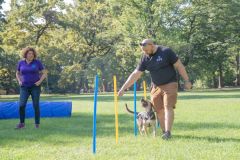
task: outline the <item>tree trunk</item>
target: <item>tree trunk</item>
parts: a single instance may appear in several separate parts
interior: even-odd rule
[[[240,57],[239,52],[236,56],[236,65],[237,63],[236,68],[236,80],[235,84],[236,86],[240,85]]]
[[[222,64],[220,64],[219,67],[219,71],[218,84],[218,88],[222,88],[224,84],[223,79],[223,75]]]
[[[104,78],[103,80],[102,85],[102,92],[107,92],[108,91],[108,87],[107,82]]]
[[[87,84],[89,83],[88,80],[89,79],[86,79],[84,85],[84,92],[86,92],[87,93],[89,89],[89,85]]]
[[[113,83],[108,83],[108,90],[109,92],[113,92],[114,91],[113,88]],[[119,90],[121,88],[116,88]]]
[[[103,82],[102,85],[102,92],[105,92],[106,90],[106,88]]]
[[[142,82],[140,81],[138,82],[136,82],[137,87],[136,90],[139,91],[141,90],[141,86]]]
[[[217,79],[215,73],[213,72],[212,76],[213,74],[212,79],[213,83],[213,87],[216,88],[218,87]]]
[[[82,86],[83,82],[82,77],[81,77],[78,82],[79,90],[79,94],[81,94],[82,93],[83,85]]]

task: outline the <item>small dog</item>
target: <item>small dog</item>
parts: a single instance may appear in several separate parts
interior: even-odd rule
[[[155,138],[156,134],[156,117],[152,107],[153,107],[152,103],[142,98],[141,101],[142,107],[145,108],[145,111],[141,112],[137,112],[137,123],[140,134],[143,135],[143,134],[147,135],[149,127],[153,129],[153,134]],[[128,112],[134,114],[134,112],[129,109],[126,103],[125,105]]]

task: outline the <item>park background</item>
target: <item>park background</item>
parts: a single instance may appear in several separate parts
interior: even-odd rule
[[[72,93],[93,92],[94,77],[97,73],[100,78],[99,85],[100,92],[106,92],[113,91],[113,75],[116,75],[118,82],[118,87],[124,83],[128,76],[136,67],[142,54],[139,45],[142,40],[146,38],[152,38],[156,44],[170,47],[178,55],[188,71],[191,80],[195,88],[211,88],[234,87],[240,85],[239,56],[240,49],[239,45],[240,39],[240,0],[234,0],[127,0],[86,0],[80,1],[68,0],[43,0],[39,1],[9,0],[6,1],[0,0],[0,88],[3,94],[13,94],[18,93],[19,88],[15,76],[17,63],[21,58],[21,51],[24,47],[29,46],[35,47],[38,52],[38,57],[43,63],[48,71],[48,78],[42,85],[44,93]],[[148,89],[152,83],[148,72],[137,83],[137,89],[141,90],[143,80],[146,80]],[[179,78],[179,82],[180,90],[182,85],[181,78]]]
[[[240,0],[81,0],[5,0],[0,0],[0,95],[0,102],[14,102],[19,100],[19,87],[15,77],[17,63],[21,58],[21,49],[27,46],[34,46],[38,52],[38,57],[43,63],[48,71],[48,76],[42,85],[41,101],[72,101],[72,116],[68,118],[42,118],[40,130],[34,129],[34,119],[27,119],[25,130],[15,131],[14,126],[18,123],[18,119],[0,120],[0,160],[40,160],[44,159],[51,160],[95,159],[110,160],[120,159],[133,160],[163,159],[185,160],[189,159],[234,160],[240,159],[240,132],[239,115],[240,99],[239,78]],[[193,85],[193,91],[184,91],[182,87],[183,83],[179,77],[179,89],[177,107],[175,111],[175,119],[171,141],[162,141],[160,128],[157,129],[157,137],[147,136],[134,136],[134,125],[133,115],[128,114],[124,106],[126,102],[132,110],[134,105],[132,88],[122,97],[118,98],[119,126],[119,140],[117,145],[115,139],[115,124],[113,86],[113,76],[116,75],[118,88],[122,85],[129,75],[135,68],[141,56],[139,44],[144,38],[151,38],[158,44],[170,47],[176,52],[186,67]],[[94,85],[94,78],[97,73],[99,77],[99,93],[97,107],[97,125],[96,154],[92,154],[93,93]],[[137,83],[137,110],[142,111],[139,99],[144,96],[142,85],[143,80],[147,82],[147,95],[149,99],[150,80],[149,73],[145,73]]]

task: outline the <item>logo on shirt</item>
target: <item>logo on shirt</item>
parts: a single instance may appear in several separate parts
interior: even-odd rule
[[[156,60],[157,62],[161,62],[162,61],[162,57],[160,56],[158,56]]]
[[[32,64],[31,66],[34,70],[36,68],[36,64]]]

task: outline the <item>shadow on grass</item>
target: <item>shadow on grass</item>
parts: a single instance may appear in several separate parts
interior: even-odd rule
[[[215,142],[219,143],[220,142],[240,142],[240,139],[235,138],[231,138],[215,137],[208,136],[204,137],[195,136],[181,135],[174,135],[174,139],[180,139],[193,140],[197,140],[201,141],[205,140],[203,141]]]
[[[219,99],[234,98],[240,98],[240,95],[238,94],[234,95],[236,94],[232,95],[182,95],[178,96],[178,99],[182,100],[189,99],[189,100],[192,99]]]
[[[0,135],[0,145],[10,145],[13,143],[21,143],[21,141],[27,141],[29,142],[34,141],[62,145],[66,144],[73,143],[82,139],[86,138],[91,141],[92,133],[92,120],[93,118],[91,113],[74,113],[71,118],[42,118],[41,129],[34,129],[32,123],[34,119],[26,119],[26,128],[22,130],[13,130],[15,123],[19,120],[0,120],[0,127],[1,128]],[[97,137],[107,138],[106,137],[114,139],[115,135],[115,119],[114,115],[104,114],[98,114],[97,117]],[[208,130],[215,129],[239,129],[240,125],[227,124],[223,123],[188,123],[178,122],[174,124],[174,130],[200,130],[204,129]],[[119,132],[121,136],[126,136],[133,135],[133,116],[126,114],[119,114]],[[174,135],[174,138],[179,139],[187,139],[206,140],[212,142],[228,142],[226,141],[240,142],[240,139],[224,137],[225,138],[213,137],[209,136],[205,137],[192,136],[186,135]],[[160,133],[160,128],[156,131]]]
[[[26,119],[26,128],[21,130],[14,130],[14,124],[18,120],[1,120],[0,127],[1,128],[0,135],[0,145],[8,145],[16,141],[42,141],[42,139],[47,138],[47,143],[51,143],[55,144],[62,143],[62,144],[71,142],[65,137],[73,137],[81,139],[84,138],[90,138],[91,140],[92,134],[92,118],[93,120],[92,114],[84,113],[80,114],[75,114],[70,118],[41,118],[41,129],[33,129],[34,124],[29,124],[29,122],[33,122],[33,119]],[[97,117],[97,137],[115,137],[115,119],[114,115],[99,114]],[[129,135],[133,134],[133,118],[131,115],[119,114],[119,133],[122,135]],[[55,137],[54,139],[48,138],[49,137]]]
[[[240,92],[240,88],[238,87],[236,88],[229,88],[215,89],[198,89],[200,90],[197,89],[191,90],[191,93],[202,93],[200,92],[212,93],[216,92],[217,93],[221,93],[222,91],[222,93],[237,92],[239,93]]]
[[[180,122],[176,122],[174,125],[174,129],[181,130],[191,130],[208,129],[240,129],[240,125],[236,125],[227,123],[219,123],[215,122],[209,123],[204,122],[202,123],[190,123]]]
[[[207,133],[209,131],[207,130],[226,129],[224,130],[231,129],[239,129],[240,127],[240,125],[229,124],[225,123],[215,123],[217,122],[211,123],[188,123],[178,122],[174,124],[174,130],[186,130],[184,131],[191,130],[206,130]],[[187,139],[202,140],[206,140],[210,142],[226,142],[230,141],[235,142],[240,142],[240,139],[227,137],[214,137],[210,136],[202,137],[197,136],[183,135],[176,135],[178,134],[174,135],[174,138],[179,139]],[[229,136],[231,136],[230,134]]]

